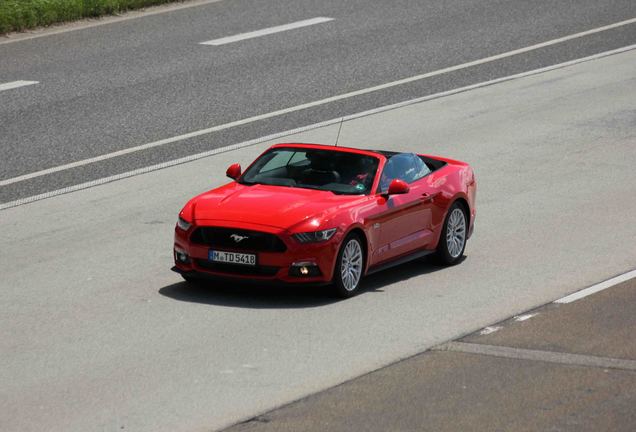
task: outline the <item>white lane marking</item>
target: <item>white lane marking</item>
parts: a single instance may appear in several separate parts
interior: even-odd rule
[[[328,22],[334,20],[333,18],[325,17],[318,17],[282,25],[271,27],[250,32],[242,33],[231,36],[216,39],[199,43],[202,45],[212,45],[217,46],[236,42],[248,39],[255,38],[272,34],[291,30],[304,27]]]
[[[487,335],[495,332],[501,329],[501,327],[499,326],[489,326],[482,329],[479,334],[482,335]]]
[[[168,161],[158,164],[141,168],[52,191],[0,204],[0,210],[6,209],[57,196],[142,174],[193,161],[218,154],[236,150],[269,141],[342,122],[396,109],[414,104],[436,99],[504,82],[538,74],[629,51],[636,49],[636,44],[629,46],[558,64],[534,70],[450,90],[365,111],[281,132],[276,133],[240,143],[230,145]],[[1,181],[0,186],[10,184],[30,178],[66,169],[62,167],[48,169],[46,173],[39,172]],[[173,141],[179,141],[176,137]],[[96,160],[103,160],[96,158],[92,158]]]
[[[192,138],[278,116],[373,92],[420,80],[497,60],[576,38],[626,25],[636,22],[636,18],[552,40],[543,43],[474,61],[380,85],[335,96],[279,110],[184,134],[133,147],[55,167],[50,168],[11,178],[0,181],[0,187],[26,180],[116,157]],[[601,57],[610,54],[632,49],[635,45],[600,53]],[[577,59],[570,62],[561,63],[559,67],[578,63],[581,59]],[[550,70],[551,66],[529,72],[536,73],[546,70]],[[601,58],[595,55],[583,58],[585,59]],[[524,73],[511,76],[512,77],[525,76]],[[504,76],[502,80],[513,79]],[[492,79],[491,83],[500,82]],[[468,86],[463,89],[475,88]]]
[[[631,279],[636,277],[636,269],[594,285],[576,292],[572,294],[557,300],[553,303],[565,304],[570,303],[606,289]]]
[[[40,83],[37,81],[12,81],[14,82],[3,83],[5,84],[0,84],[0,91],[3,91],[17,88],[32,85],[34,85]]]
[[[529,313],[531,314],[527,314],[516,316],[514,318],[515,321],[520,322],[527,320],[539,314],[537,313]]]

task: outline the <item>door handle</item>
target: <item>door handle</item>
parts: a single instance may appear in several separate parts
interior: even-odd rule
[[[422,199],[425,203],[432,202],[436,196],[437,197],[440,193],[441,192],[428,193],[424,192],[426,193],[422,193]]]

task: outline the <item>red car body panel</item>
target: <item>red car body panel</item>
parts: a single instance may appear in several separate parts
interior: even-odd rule
[[[373,193],[366,195],[337,195],[329,191],[266,185],[262,184],[246,185],[234,181],[199,195],[190,200],[178,215],[192,225],[187,231],[175,227],[175,270],[181,273],[213,276],[227,278],[294,283],[329,283],[332,279],[339,248],[345,237],[354,230],[364,237],[366,244],[366,258],[365,273],[420,252],[434,251],[437,247],[445,218],[451,205],[459,199],[469,216],[468,237],[472,234],[476,213],[475,205],[476,185],[474,174],[470,166],[463,162],[435,156],[419,155],[445,164],[424,177],[411,183],[407,193],[396,195]],[[256,251],[258,265],[272,269],[268,274],[245,274],[213,270],[204,266],[211,246],[192,242],[192,233],[199,227],[230,228],[272,234],[278,237],[286,247],[285,251]],[[378,152],[313,144],[278,144],[272,148],[283,147],[305,148],[354,153],[379,158],[379,163],[372,190],[376,192],[387,157]],[[328,241],[317,243],[301,243],[293,235],[297,233],[311,232],[337,227],[336,233]],[[320,268],[320,275],[300,277],[290,275],[291,263],[312,262]],[[176,252],[187,254],[189,262],[177,260]],[[244,249],[227,247],[222,250],[240,252],[251,252]]]

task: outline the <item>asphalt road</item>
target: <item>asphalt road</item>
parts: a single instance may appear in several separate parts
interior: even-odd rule
[[[39,81],[34,85],[0,92],[0,181],[207,128],[480,59],[636,17],[636,4],[632,0],[600,1],[452,1],[440,2],[400,1],[265,1],[229,0],[102,26],[0,45],[0,84],[20,80]],[[636,24],[630,24],[510,57],[367,94],[290,113],[79,167],[0,186],[0,204],[204,151],[384,105],[537,68],[636,43]],[[330,22],[220,46],[199,45],[204,41],[320,16],[334,18]]]
[[[635,138],[636,50],[626,52],[345,122],[339,142],[343,145],[422,151],[470,161],[479,181],[477,228],[461,265],[446,269],[418,261],[366,279],[368,291],[353,299],[336,302],[319,290],[284,290],[222,286],[192,290],[170,272],[172,232],[177,212],[188,197],[226,181],[222,174],[230,162],[248,163],[269,144],[263,143],[89,189],[3,210],[0,255],[0,352],[4,353],[0,376],[0,429],[11,431],[85,431],[89,430],[188,431],[219,429],[466,334],[632,268],[636,262],[636,251],[629,242],[636,237],[636,201]],[[328,142],[336,136],[337,124],[285,138],[290,141]]]

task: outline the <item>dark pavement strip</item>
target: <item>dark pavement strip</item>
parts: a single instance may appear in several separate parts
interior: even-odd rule
[[[636,430],[636,343],[632,336],[636,328],[633,311],[636,304],[636,278],[568,305],[549,304],[531,312],[530,318],[517,316],[498,324],[496,331],[488,334],[476,333],[405,360],[234,426],[225,431],[333,431],[354,430],[377,431],[452,431],[475,430],[631,431]]]
[[[550,304],[535,311],[538,315],[526,321],[518,322],[513,319],[503,323],[501,330],[487,335],[476,334],[463,338],[461,342],[495,345],[526,349],[568,353],[636,360],[636,343],[634,339],[636,328],[636,278],[569,304]]]

